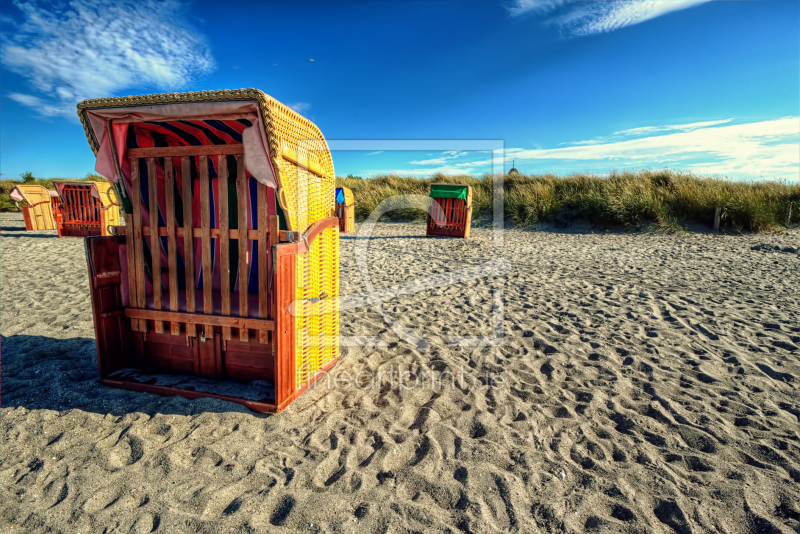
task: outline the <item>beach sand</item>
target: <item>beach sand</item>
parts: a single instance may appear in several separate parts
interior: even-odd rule
[[[230,402],[160,397],[102,387],[98,384],[92,318],[82,240],[55,237],[55,232],[25,232],[20,214],[3,214],[0,244],[2,345],[2,448],[0,452],[0,532],[110,533],[115,532],[506,532],[789,533],[798,531],[798,395],[800,340],[798,329],[798,233],[717,236],[708,234],[592,233],[587,228],[504,231],[504,246],[495,248],[491,230],[473,229],[472,239],[424,239],[424,225],[378,224],[364,261],[374,288],[397,286],[424,289],[384,301],[383,313],[373,305],[344,310],[340,324],[349,344],[369,338],[383,346],[347,346],[333,370],[356,378],[360,387],[338,388],[323,381],[277,416],[257,414]],[[341,288],[344,295],[368,291],[354,256],[355,234],[342,235]],[[445,273],[484,266],[484,276],[434,288]],[[458,335],[490,345],[471,348],[452,343]],[[445,380],[413,385],[441,371]]]

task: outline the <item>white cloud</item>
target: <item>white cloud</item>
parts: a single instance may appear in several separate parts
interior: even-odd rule
[[[63,2],[41,7],[37,2],[13,2],[25,19],[11,32],[4,32],[1,58],[4,66],[28,79],[38,96],[16,93],[9,96],[17,102],[33,107],[42,115],[76,117],[75,104],[85,98],[115,96],[123,89],[141,88],[170,91],[182,90],[196,77],[214,69],[214,61],[207,46],[197,30],[187,26],[184,7],[176,0],[122,0],[110,2],[99,0],[71,0],[68,4]]]
[[[541,15],[550,15],[558,10],[559,14],[552,17],[548,20],[562,27],[575,36],[609,32],[646,21],[671,12],[681,10],[704,3],[711,0],[610,0],[600,1],[566,0],[518,0],[508,8],[512,17],[530,13]]]
[[[310,109],[311,105],[310,103],[300,102],[292,104],[288,104],[289,107],[298,113],[302,114],[303,113],[309,109]]]
[[[594,144],[582,144],[576,143],[572,146],[552,149],[528,149],[514,148],[506,150],[506,158],[527,161],[560,160],[569,163],[574,170],[576,160],[596,167],[665,166],[707,174],[720,174],[735,178],[780,178],[797,181],[800,170],[800,117],[787,117],[779,119],[751,123],[718,125],[730,121],[706,121],[711,125],[668,134]],[[656,127],[657,131],[671,127]]]
[[[659,126],[650,126],[634,128],[615,132],[615,135],[623,135],[630,136],[665,131],[690,131],[694,130],[731,122],[734,119],[725,119],[723,120],[705,121],[686,124]]]
[[[541,14],[548,13],[570,2],[572,0],[516,0],[508,9],[512,16],[519,16],[523,14],[532,12]]]
[[[423,160],[410,161],[409,164],[418,165],[445,165],[451,160],[464,156],[468,153],[460,151],[442,151],[440,157],[431,159]]]

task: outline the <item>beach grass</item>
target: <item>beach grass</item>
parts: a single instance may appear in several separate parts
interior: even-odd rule
[[[579,173],[563,176],[552,174],[509,174],[503,176],[505,216],[518,226],[529,227],[544,222],[566,225],[573,221],[580,220],[603,227],[639,228],[646,225],[670,232],[681,232],[691,224],[712,226],[717,207],[721,209],[721,229],[728,231],[773,231],[786,227],[788,203],[792,202],[791,223],[798,223],[798,205],[800,201],[800,184],[779,181],[735,181],[715,176],[703,176],[665,169],[611,172],[606,176]],[[409,194],[427,195],[431,183],[458,183],[471,185],[473,189],[473,219],[478,225],[492,219],[492,175],[480,177],[435,175],[429,178],[414,178],[384,175],[371,178],[349,177],[337,178],[336,184],[351,188],[354,194],[357,220],[364,220],[381,201],[394,195]],[[384,216],[391,220],[419,220],[425,217],[424,211],[402,208]]]
[[[577,173],[564,176],[552,174],[510,174],[502,176],[504,187],[504,213],[515,225],[531,227],[544,222],[566,225],[574,221],[584,221],[602,227],[638,228],[647,225],[671,232],[680,232],[692,224],[712,226],[717,207],[721,209],[720,228],[729,231],[774,231],[786,226],[788,205],[792,202],[791,223],[797,223],[800,218],[800,184],[778,181],[735,181],[715,176],[705,176],[665,169],[612,172],[607,176]],[[361,222],[384,200],[396,195],[412,194],[427,196],[431,183],[454,183],[471,185],[473,190],[473,219],[476,224],[489,223],[492,217],[492,174],[481,177],[435,175],[428,178],[414,178],[391,175],[380,175],[372,178],[338,177],[335,183],[349,188],[354,192],[357,218]],[[19,180],[0,180],[0,211],[14,211],[18,208],[9,196],[12,189],[23,182]],[[404,208],[385,214],[385,219],[401,221],[424,220],[425,212],[418,209]],[[48,189],[54,189],[53,182],[61,180],[82,181],[108,181],[101,176],[91,174],[81,179],[33,179],[23,183],[41,185]]]

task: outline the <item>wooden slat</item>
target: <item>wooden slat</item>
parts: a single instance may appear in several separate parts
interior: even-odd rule
[[[239,240],[239,229],[228,229],[228,236],[229,240]],[[218,239],[222,236],[220,229],[216,228],[210,228],[210,237],[213,239]],[[253,240],[258,239],[258,230],[248,230],[246,239]],[[202,228],[196,227],[190,230],[195,238],[202,238]],[[167,227],[159,227],[158,231],[160,236],[165,237],[169,235]],[[185,228],[179,227],[176,230],[176,236],[180,238],[185,236],[186,232]],[[150,235],[150,227],[143,227],[143,235],[149,237]],[[284,235],[287,233],[282,231],[280,235]]]
[[[269,260],[272,260],[272,254],[279,242],[279,234],[278,230],[279,226],[279,217],[276,215],[269,215]],[[270,318],[274,318],[276,314],[275,310],[274,301],[275,290],[274,289],[274,276],[268,278],[270,301],[269,299],[268,316]],[[274,266],[274,261],[269,261],[267,265]]]
[[[238,260],[239,264],[238,269],[239,293],[239,317],[248,317],[248,262],[249,242],[245,239],[238,240],[237,235],[239,256]],[[248,196],[248,190],[244,162],[244,157],[239,157],[237,163],[237,178],[236,182],[237,190],[238,216],[238,227],[239,231],[244,231],[247,227],[247,214],[249,209]],[[240,329],[240,341],[247,342],[249,339],[247,327]],[[257,238],[257,229],[254,237]],[[248,236],[252,233],[248,231]]]
[[[267,213],[266,186],[259,183],[257,187],[258,221],[258,276],[259,298],[259,318],[266,318],[268,314],[268,309],[269,303],[268,299],[267,262],[268,257],[267,224],[268,224]],[[266,330],[259,330],[259,342],[263,344],[267,343],[268,339]]]
[[[278,232],[278,242],[284,242],[288,241],[288,234],[293,234],[292,238],[296,241],[300,239],[302,235],[300,232],[289,232],[282,230]],[[252,229],[247,230],[246,240],[258,240],[258,230]],[[239,240],[239,229],[229,229],[229,240]],[[194,238],[202,238],[202,228],[196,227],[190,229]],[[217,240],[221,235],[220,229],[214,228],[210,228],[210,237]],[[183,227],[176,227],[176,237],[183,238],[186,234],[186,229]],[[169,235],[167,227],[159,227],[158,231],[160,236],[165,237]],[[150,227],[146,226],[142,230],[144,236],[150,237]],[[124,226],[114,226],[118,233],[124,233]],[[266,231],[269,233],[269,229]]]
[[[192,236],[193,215],[192,212],[192,195],[191,162],[190,158],[186,156],[181,159],[182,193],[183,209],[184,237],[187,235]],[[195,311],[195,289],[194,266],[194,237],[184,238],[184,254],[186,298],[187,304],[187,310],[190,314]],[[187,336],[196,337],[196,330],[194,324],[187,324],[186,327]]]
[[[134,248],[135,239],[133,229],[134,228],[133,217],[131,214],[125,213],[125,224],[124,231],[126,238],[127,274],[128,278],[129,306],[133,307],[137,307],[138,298],[136,294],[136,274]],[[139,320],[135,319],[131,319],[131,330],[138,331]]]
[[[162,307],[161,298],[162,298],[160,252],[160,237],[157,236],[159,224],[157,178],[156,163],[153,158],[146,159],[148,175],[149,217],[150,217],[151,239],[150,243],[151,255],[152,281],[154,308],[159,311]],[[155,332],[162,333],[164,327],[162,321],[155,321]]]
[[[220,285],[221,299],[221,314],[224,316],[230,316],[230,273],[229,250],[229,230],[228,189],[228,177],[227,156],[222,156],[218,158],[219,221],[220,237],[219,241],[220,253],[220,263],[219,268],[221,281]],[[231,340],[231,331],[230,327],[223,327],[222,332],[223,341]]]
[[[265,319],[245,318],[230,316],[226,317],[217,315],[195,314],[157,310],[130,308],[125,308],[125,316],[147,320],[174,321],[200,325],[220,326],[225,327],[241,328],[245,327],[259,330],[270,331],[275,329],[275,321]]]
[[[138,160],[132,158],[131,163],[132,191],[131,196],[133,211],[133,243],[135,254],[135,269],[136,302],[135,307],[140,308],[144,308],[145,298],[145,292],[142,235],[141,196],[140,176],[139,169]],[[143,320],[139,322],[138,332],[146,332],[147,328],[147,322]]]
[[[202,277],[203,287],[203,305],[204,313],[209,315],[213,312],[212,291],[211,253],[210,234],[210,220],[209,183],[208,160],[206,156],[199,157],[199,171],[201,203],[201,227],[202,231],[201,244]],[[213,339],[213,328],[210,324],[205,326],[205,337],[209,339]]]
[[[128,157],[133,158],[179,157],[188,156],[240,155],[244,154],[243,145],[239,144],[228,144],[226,145],[211,145],[191,146],[169,147],[135,148],[127,151]]]
[[[170,311],[178,311],[178,291],[176,235],[174,205],[174,171],[172,163],[172,158],[164,158],[165,197],[168,236],[169,295]],[[170,326],[172,335],[180,335],[180,324],[177,322],[172,322]]]

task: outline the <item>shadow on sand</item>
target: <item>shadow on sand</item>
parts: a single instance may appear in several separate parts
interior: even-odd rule
[[[2,351],[2,374],[0,378],[0,406],[7,408],[23,407],[29,410],[46,410],[65,411],[76,409],[106,415],[122,416],[129,413],[188,415],[211,412],[216,413],[238,412],[251,414],[255,417],[264,418],[270,415],[252,412],[239,404],[212,399],[187,400],[181,397],[164,397],[107,387],[100,384],[97,367],[95,339],[79,337],[61,339],[34,335],[0,336]]]

